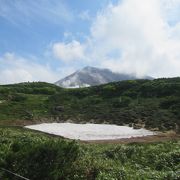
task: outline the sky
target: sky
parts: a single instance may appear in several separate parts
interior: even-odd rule
[[[180,0],[38,0],[34,1],[30,0],[0,0],[0,84],[6,84],[30,81],[43,81],[53,83],[71,73],[86,66],[93,66],[101,68],[108,68],[115,72],[130,74],[135,74],[138,78],[147,75],[157,78],[162,77],[171,77],[180,76]]]

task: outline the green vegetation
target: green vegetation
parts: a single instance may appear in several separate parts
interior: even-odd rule
[[[50,116],[49,112],[48,99],[51,95],[56,93],[59,90],[61,90],[61,88],[51,84],[39,82],[34,82],[36,83],[23,83],[11,85],[0,86],[0,120],[29,120],[41,118],[46,116]]]
[[[88,88],[72,89],[64,89],[51,84],[41,82],[33,83],[24,83],[0,86],[0,122],[1,124],[8,120],[14,121],[15,120],[31,120],[35,121],[42,120],[50,120],[63,121],[71,119],[72,121],[79,122],[92,122],[101,123],[106,122],[120,125],[127,124],[133,125],[137,127],[145,126],[147,129],[172,130],[179,132],[180,122],[180,78],[166,78],[168,79],[144,80],[136,80],[117,82]]]
[[[111,180],[152,179],[162,179],[160,180],[169,179],[178,180],[180,177],[180,141],[172,141],[161,143],[140,144],[134,143],[126,145],[104,144],[85,144],[50,136],[20,128],[11,128],[5,127],[0,129],[0,168],[4,168],[23,176],[32,180],[56,180],[65,179],[74,180]],[[0,169],[0,179],[6,180],[16,180],[16,177]]]
[[[71,120],[77,122],[82,122],[111,123],[120,125],[127,124],[137,127],[144,126],[149,129],[172,130],[179,132],[180,122],[180,78],[171,78],[171,79],[143,80],[138,80],[118,82],[94,87],[77,89],[64,89],[51,84],[41,82],[33,83],[24,83],[0,86],[0,125],[19,121],[24,123],[39,121],[62,121]],[[63,179],[76,180],[109,180],[154,179],[158,179],[162,180],[166,179],[173,180],[180,179],[180,141],[170,141],[159,143],[150,143],[146,144],[138,143],[133,143],[125,145],[111,144],[85,144],[56,137],[51,136],[21,128],[1,126],[0,131],[0,179],[7,180],[16,180],[16,177],[9,173],[1,169],[4,168],[25,177],[35,180],[58,180]]]

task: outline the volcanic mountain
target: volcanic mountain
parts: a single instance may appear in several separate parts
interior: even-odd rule
[[[96,85],[105,84],[111,82],[113,82],[127,80],[140,79],[135,76],[136,75],[131,74],[115,73],[108,69],[102,69],[88,66],[84,68],[75,72],[72,74],[54,83],[57,85],[61,87],[68,88],[75,88],[92,86]],[[152,79],[152,78],[148,76],[143,76],[145,77],[141,77],[141,79]]]

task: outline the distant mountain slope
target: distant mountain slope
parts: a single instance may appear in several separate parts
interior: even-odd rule
[[[56,82],[55,84],[61,87],[70,88],[86,87],[91,86],[109,83],[109,82],[113,82],[125,80],[131,80],[138,79],[135,75],[129,74],[115,73],[111,71],[108,69],[101,69],[93,67],[88,66],[84,68],[75,72],[72,74]],[[144,75],[143,79],[152,79],[151,77],[145,76]]]

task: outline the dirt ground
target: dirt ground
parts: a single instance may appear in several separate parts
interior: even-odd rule
[[[168,132],[164,133],[159,133],[156,135],[140,137],[136,137],[120,139],[112,140],[100,140],[84,141],[80,141],[84,143],[101,144],[105,144],[103,143],[112,144],[119,144],[117,143],[121,144],[136,143],[143,143],[160,142],[172,140],[180,140],[180,134],[177,134],[173,132]]]

